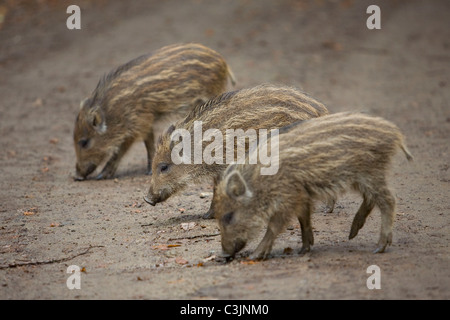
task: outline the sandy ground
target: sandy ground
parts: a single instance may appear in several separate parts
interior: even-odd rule
[[[450,127],[450,1],[440,1],[293,1],[104,1],[78,1],[81,8],[81,30],[68,30],[66,8],[77,1],[42,2],[40,6],[0,4],[0,284],[0,299],[449,299]],[[400,154],[396,157],[389,180],[398,200],[393,242],[385,254],[372,254],[378,238],[380,221],[378,209],[374,211],[356,238],[348,241],[351,222],[361,200],[356,194],[348,194],[339,199],[335,213],[325,214],[320,203],[313,217],[315,240],[312,252],[304,256],[296,254],[301,246],[299,225],[294,223],[277,240],[270,259],[259,262],[248,261],[242,256],[228,264],[218,257],[221,251],[219,231],[215,221],[201,219],[212,197],[200,198],[201,192],[211,192],[211,184],[197,185],[155,207],[142,202],[151,178],[145,175],[146,159],[144,144],[136,144],[121,163],[115,180],[73,182],[75,157],[72,139],[73,126],[80,100],[92,91],[100,77],[114,67],[142,54],[169,44],[190,41],[200,42],[220,52],[226,59],[236,75],[238,89],[266,82],[285,84],[299,87],[326,104],[331,111],[364,110],[391,120],[402,129],[416,161],[409,163]],[[381,7],[381,30],[368,30],[366,8],[375,3]],[[69,290],[66,284],[69,265],[79,265],[81,289]],[[380,267],[381,289],[369,290],[366,284],[371,264]],[[244,251],[244,255],[257,246],[255,241]]]

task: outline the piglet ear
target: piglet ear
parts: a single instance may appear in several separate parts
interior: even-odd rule
[[[232,171],[234,172],[230,173],[226,179],[226,191],[227,193],[231,198],[238,199],[245,196],[246,197],[251,197],[252,193],[248,188],[247,184],[241,174],[237,171]]]
[[[175,125],[173,124],[171,124],[169,128],[167,130],[166,135],[170,135],[169,136],[173,133],[175,129]]]
[[[86,107],[91,103],[91,99],[90,98],[86,98],[80,102],[80,110]]]
[[[167,135],[170,137],[173,132],[175,131],[175,128],[174,124],[171,124],[169,128],[167,129],[166,134]],[[169,149],[172,150],[174,145],[174,140],[173,142],[172,138],[169,146]],[[162,142],[162,136],[160,136],[158,142],[158,144],[161,144]]]
[[[95,106],[91,108],[90,108],[88,112],[88,120],[89,122],[96,131],[101,134],[105,133],[107,128],[103,112],[102,111],[99,106]]]

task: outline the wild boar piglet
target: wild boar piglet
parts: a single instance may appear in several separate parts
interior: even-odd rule
[[[234,78],[226,62],[220,54],[211,49],[199,44],[190,43],[166,46],[150,54],[141,56],[115,69],[100,79],[95,89],[90,96],[81,102],[79,113],[76,119],[73,137],[76,155],[76,180],[83,180],[105,161],[106,163],[101,172],[97,175],[97,179],[111,178],[115,173],[121,159],[135,141],[143,140],[147,151],[147,173],[151,174],[151,166],[155,148],[154,142],[155,128],[159,125],[165,130],[170,123],[183,117],[195,106],[204,102],[217,95],[226,91],[228,77],[234,84]]]
[[[279,169],[276,175],[260,175],[260,164],[232,164],[225,171],[216,188],[213,201],[214,209],[221,233],[222,248],[225,254],[231,257],[244,248],[248,241],[253,238],[263,226],[267,224],[267,231],[251,258],[265,259],[270,252],[275,238],[286,226],[292,217],[296,217],[300,223],[302,243],[301,253],[309,251],[314,242],[310,219],[315,199],[325,200],[334,199],[349,188],[358,191],[364,199],[354,218],[350,231],[349,239],[354,238],[363,226],[367,217],[375,206],[379,208],[381,215],[381,231],[377,247],[374,252],[383,252],[392,240],[392,231],[395,213],[395,197],[389,189],[386,182],[389,165],[397,150],[402,150],[408,160],[413,160],[404,143],[404,138],[397,126],[390,122],[381,118],[359,113],[338,113],[299,122],[281,129],[278,138],[278,150],[276,143],[272,144],[272,152],[278,152]]]
[[[290,87],[267,84],[225,93],[203,104],[196,107],[183,119],[171,126],[158,142],[153,163],[153,172],[148,193],[145,199],[149,204],[154,205],[165,200],[188,186],[205,180],[215,182],[230,162],[237,161],[239,154],[244,154],[250,150],[252,136],[258,138],[266,136],[265,132],[282,127],[300,120],[318,117],[328,114],[327,108],[320,102],[298,90]],[[184,160],[180,163],[174,160],[174,154],[182,153]],[[208,218],[213,217],[214,213],[211,207],[204,217]],[[188,146],[177,151],[180,144],[188,141]],[[210,132],[214,133],[214,138],[205,138]],[[202,156],[209,156],[214,161],[209,161]],[[181,133],[188,134],[186,138]]]

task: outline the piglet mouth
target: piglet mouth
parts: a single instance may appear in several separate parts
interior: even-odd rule
[[[223,252],[221,255],[222,259],[223,257],[227,263],[233,261],[235,256],[234,255],[230,255]]]
[[[224,258],[226,262],[231,262],[235,257],[235,253],[237,252],[233,252],[231,253],[224,250],[226,249],[223,249],[220,255],[219,256],[219,257]]]
[[[163,189],[158,192],[154,193],[152,188],[150,188],[150,190],[146,196],[144,196],[144,201],[145,201],[151,205],[154,206],[158,203],[163,202],[170,197],[172,193],[167,189]]]
[[[94,171],[97,167],[97,165],[90,163],[87,168],[84,172],[81,172],[81,171],[78,164],[76,166],[76,174],[74,178],[75,181],[81,181],[86,180],[86,177]]]
[[[223,248],[223,252],[222,252],[221,256],[228,262],[232,261],[235,257],[236,253],[237,253],[242,250],[245,246],[246,245],[246,241],[242,239],[237,239],[235,242],[233,248],[232,246],[232,250],[225,250],[225,248]]]

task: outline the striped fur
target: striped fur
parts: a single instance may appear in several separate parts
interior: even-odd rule
[[[301,252],[309,251],[313,241],[313,237],[310,218],[315,200],[335,199],[339,194],[350,188],[360,192],[363,198],[363,202],[354,219],[349,238],[355,237],[375,205],[379,207],[381,214],[381,232],[376,252],[383,252],[392,239],[392,230],[395,213],[395,198],[386,185],[386,175],[393,156],[399,150],[403,151],[409,161],[413,158],[405,146],[402,134],[394,124],[381,118],[358,113],[339,113],[296,123],[280,130],[279,143],[279,172],[272,176],[260,176],[259,165],[232,165],[226,170],[223,178],[218,185],[213,201],[222,236],[222,246],[225,252],[231,255],[242,249],[246,242],[252,238],[265,222],[269,224],[266,235],[254,253],[252,258],[265,258],[270,252],[274,240],[286,225],[292,216],[296,216],[301,224],[303,246]],[[232,190],[244,190],[237,193]],[[243,196],[250,193],[251,197]]]
[[[275,129],[297,121],[328,114],[328,110],[323,104],[294,88],[266,84],[247,89],[225,93],[201,105],[196,106],[184,119],[177,122],[171,130],[178,129],[186,129],[193,135],[194,121],[201,121],[203,131],[210,129],[218,129],[225,135],[226,129],[241,129],[245,131],[249,129]],[[170,132],[166,132],[159,141],[153,164],[153,174],[147,198],[148,202],[152,204],[163,201],[173,194],[181,190],[192,182],[197,182],[218,177],[226,167],[226,164],[221,165],[217,164],[206,165],[185,164],[173,165],[171,157],[171,147]],[[166,172],[162,173],[157,169],[162,163],[172,167]],[[211,208],[207,216],[213,215]],[[223,152],[224,158],[223,163],[227,163]]]
[[[229,77],[234,85],[234,77],[221,55],[203,45],[191,43],[166,46],[150,54],[141,56],[113,70],[101,78],[91,96],[83,102],[74,128],[74,139],[77,158],[77,176],[82,180],[104,160],[109,160],[98,178],[108,178],[113,176],[121,158],[135,140],[144,140],[147,148],[148,168],[150,171],[154,150],[154,123],[164,121],[168,116],[172,121],[185,116],[195,105],[200,104],[225,91]],[[81,147],[87,139],[89,141],[88,148]]]

